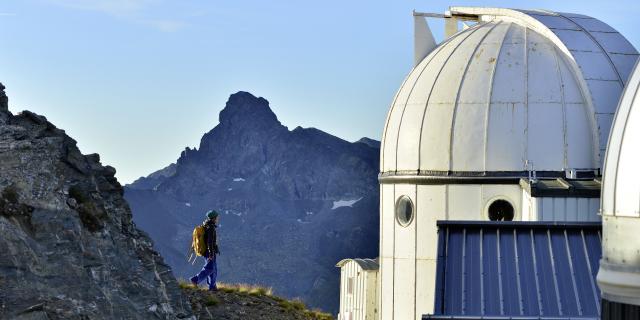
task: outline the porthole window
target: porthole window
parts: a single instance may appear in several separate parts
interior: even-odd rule
[[[414,208],[413,204],[411,200],[408,196],[404,196],[399,197],[397,201],[396,200],[395,213],[396,219],[400,225],[404,226],[408,226],[412,222],[414,214]]]
[[[512,221],[514,217],[514,209],[510,202],[505,200],[499,199],[494,201],[489,205],[488,210],[488,218],[492,221]]]

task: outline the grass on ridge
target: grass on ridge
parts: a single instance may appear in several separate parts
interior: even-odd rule
[[[310,319],[323,320],[332,320],[333,318],[331,314],[325,313],[318,309],[309,310],[302,300],[298,299],[289,300],[273,295],[272,288],[257,285],[239,284],[234,284],[218,283],[218,290],[225,293],[234,293],[242,295],[249,295],[257,297],[268,297],[278,302],[278,306],[288,312],[301,312]],[[198,290],[207,291],[207,288],[194,286],[189,280],[179,279],[178,284],[181,289],[189,290]],[[220,300],[216,297],[210,294],[204,302],[206,306],[215,306],[220,304]]]

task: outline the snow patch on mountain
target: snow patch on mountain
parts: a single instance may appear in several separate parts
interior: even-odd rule
[[[332,210],[334,210],[341,207],[351,207],[356,203],[362,199],[362,196],[361,198],[348,200],[347,199],[343,199],[336,201],[333,202],[333,205]]]

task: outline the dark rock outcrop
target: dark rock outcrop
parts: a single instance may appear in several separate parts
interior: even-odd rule
[[[222,212],[219,231],[221,255],[218,261],[221,281],[260,284],[272,287],[276,294],[301,298],[310,305],[331,312],[337,312],[339,297],[339,272],[334,263],[346,257],[376,257],[378,250],[378,182],[379,149],[369,143],[351,143],[314,128],[297,128],[290,130],[281,124],[265,99],[256,97],[246,92],[239,92],[230,96],[225,108],[220,113],[218,125],[202,137],[199,148],[184,150],[176,163],[175,172],[169,175],[154,174],[125,187],[125,195],[132,207],[136,223],[154,239],[156,247],[180,277],[188,277],[201,266],[188,264],[185,258],[193,226],[201,222],[207,210],[213,208]]]
[[[123,189],[114,176],[115,168],[101,165],[98,154],[82,155],[73,140],[43,117],[27,111],[14,115],[8,112],[6,95],[0,89],[0,318],[5,319],[172,319],[192,317],[190,305],[182,294],[169,267],[152,247],[151,240],[134,225],[129,207],[123,197]]]

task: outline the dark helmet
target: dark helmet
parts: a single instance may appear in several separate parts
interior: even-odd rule
[[[206,217],[210,219],[216,219],[214,218],[218,217],[219,213],[215,210],[210,210],[206,213]]]

